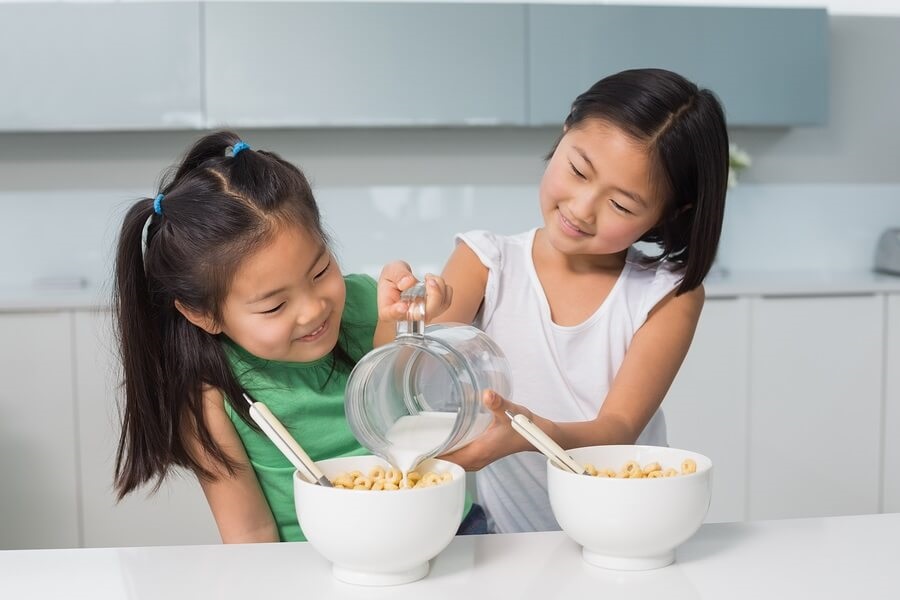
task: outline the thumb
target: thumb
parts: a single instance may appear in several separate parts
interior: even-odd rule
[[[491,390],[486,390],[483,394],[483,403],[486,408],[496,414],[499,413],[500,416],[504,416],[504,411],[510,406],[510,402],[503,398],[502,396]]]

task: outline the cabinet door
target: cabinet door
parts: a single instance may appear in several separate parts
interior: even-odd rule
[[[713,492],[707,522],[739,521],[746,518],[747,422],[746,418],[749,344],[749,299],[713,298],[706,301],[690,350],[663,404],[667,423],[669,446],[696,451],[709,457],[714,465],[712,478]]]
[[[828,89],[827,14],[824,9],[740,8],[730,7],[574,6],[529,5],[529,71],[530,123],[561,125],[574,98],[600,78],[630,68],[657,67],[676,71],[702,86],[712,89],[722,100],[729,125],[779,126],[821,124],[826,122]]]
[[[182,473],[169,478],[155,494],[149,495],[149,489],[139,490],[117,504],[113,492],[114,457],[120,429],[117,405],[117,383],[119,374],[111,327],[111,315],[107,312],[75,312],[76,391],[79,409],[78,421],[81,464],[81,508],[84,527],[84,547],[95,547],[196,544],[216,543],[220,541],[213,518],[197,481],[191,474]]]
[[[885,367],[886,371],[885,404],[885,416],[883,429],[884,441],[884,454],[883,483],[884,492],[883,503],[883,512],[900,512],[900,294],[887,296],[887,322],[886,333],[887,337]]]
[[[0,371],[2,378],[0,389],[0,494],[0,550],[79,547],[78,482],[75,412],[72,388],[72,322],[69,313],[0,314]]]
[[[0,4],[0,78],[4,99],[0,104],[0,131],[91,130],[148,129],[198,127],[202,124],[199,3],[130,3],[70,4],[64,3]]]
[[[405,125],[525,124],[525,8],[518,5],[338,3],[270,3],[226,2],[205,5],[205,49],[208,119],[212,126]]]
[[[847,297],[785,298],[759,298],[753,306],[750,397],[749,519],[824,516],[878,512],[879,496],[884,307],[881,295]]]

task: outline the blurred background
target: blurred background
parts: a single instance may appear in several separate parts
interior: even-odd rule
[[[302,167],[312,182],[344,271],[376,274],[385,261],[403,257],[419,272],[439,272],[458,232],[476,228],[512,234],[538,225],[537,186],[572,99],[602,76],[633,66],[674,69],[717,93],[725,106],[732,141],[750,159],[730,191],[718,262],[706,285],[708,300],[691,352],[664,404],[671,445],[706,453],[716,465],[711,521],[900,511],[900,448],[900,277],[872,270],[880,247],[883,271],[900,269],[900,4],[890,1],[694,2],[231,2],[12,2],[0,1],[0,356],[0,549],[216,542],[218,538],[202,494],[190,475],[172,478],[155,496],[138,494],[116,506],[110,491],[116,435],[116,367],[108,307],[112,246],[124,211],[135,199],[156,195],[160,176],[204,131],[233,128],[254,148],[273,150]]]

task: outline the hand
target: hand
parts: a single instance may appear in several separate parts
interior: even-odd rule
[[[523,414],[534,421],[534,415],[530,410],[507,400],[495,392],[489,390],[484,392],[482,401],[485,407],[493,413],[493,421],[484,433],[467,445],[453,452],[439,457],[462,466],[466,471],[476,471],[501,458],[514,453],[534,449],[523,437],[512,428],[510,420],[504,411],[508,411],[514,415]]]
[[[378,281],[377,298],[379,313],[379,321],[397,321],[406,319],[409,303],[401,300],[401,293],[418,283],[407,262],[396,261],[386,265],[383,269]],[[442,277],[426,273],[426,303],[425,310],[426,322],[446,311],[449,307],[452,299],[452,288],[446,284]]]

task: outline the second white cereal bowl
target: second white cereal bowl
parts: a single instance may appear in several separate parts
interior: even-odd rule
[[[422,489],[390,491],[372,491],[331,488],[307,483],[298,472],[294,474],[295,505],[299,523],[310,544],[333,564],[333,573],[336,578],[347,583],[374,586],[403,584],[426,577],[429,569],[429,561],[440,553],[452,540],[460,524],[465,500],[465,472],[460,466],[432,458],[419,466],[418,472],[452,473],[452,481]],[[329,479],[354,470],[368,473],[374,466],[387,466],[383,459],[373,456],[354,456],[317,461],[317,465]]]
[[[679,470],[684,459],[694,459],[697,468],[695,473],[664,478],[638,479],[610,478],[573,474],[549,463],[547,468],[549,497],[552,510],[562,530],[583,548],[583,559],[592,565],[615,570],[646,570],[666,566],[674,561],[676,547],[692,536],[700,527],[707,513],[711,498],[711,460],[695,452],[665,447],[620,445],[587,447],[568,450],[569,455],[582,465],[590,464],[598,469],[609,468],[617,472],[629,461],[636,461],[642,465],[658,462],[664,468],[673,467]]]

